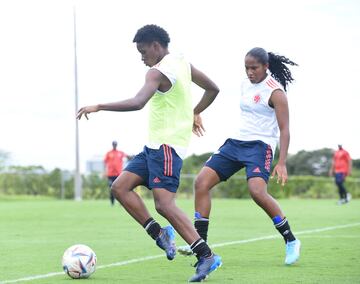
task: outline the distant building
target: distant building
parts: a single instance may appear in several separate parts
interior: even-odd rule
[[[86,171],[88,174],[95,173],[103,173],[104,171],[104,166],[103,157],[97,157],[99,156],[95,157],[94,157],[90,160],[86,161]]]

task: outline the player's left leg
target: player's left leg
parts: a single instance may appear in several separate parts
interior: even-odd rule
[[[117,176],[109,176],[108,178],[109,194],[110,202],[112,206],[113,206],[115,202],[115,198],[113,193],[111,189],[111,187],[114,181],[116,180]]]
[[[199,236],[192,223],[185,213],[175,204],[175,193],[163,188],[153,188],[153,194],[155,203],[155,207],[158,213],[168,220],[170,223],[185,241],[189,244],[192,251],[198,259],[198,262],[196,266],[196,274],[188,281],[193,282],[199,282],[205,279],[210,273],[222,265],[221,258],[213,253],[205,241]],[[174,253],[176,253],[175,249]]]
[[[197,176],[194,184],[195,200],[195,218],[194,225],[197,231],[202,238],[207,242],[207,237],[209,224],[209,220],[211,209],[211,195],[210,190],[216,185],[223,181],[225,181],[242,168],[242,164],[238,162],[236,154],[240,147],[238,146],[239,142],[233,139],[227,139],[223,145],[208,159],[206,163]]]
[[[204,166],[196,178],[194,185],[195,199],[195,218],[194,225],[200,236],[207,242],[207,236],[209,223],[209,219],[211,210],[211,195],[210,191],[214,186],[220,182],[220,178],[215,170],[209,167]]]
[[[195,200],[195,204],[194,225],[197,232],[204,241],[207,242],[207,238],[209,225],[209,220],[211,208],[211,195],[210,191],[214,186],[220,182],[220,179],[215,171],[209,167],[204,166],[196,178],[194,185]],[[178,248],[178,252],[182,255],[187,256],[192,256],[192,251],[190,247],[186,245]]]
[[[156,211],[170,222],[170,223],[185,241],[189,244],[191,244],[201,238],[194,228],[192,223],[185,213],[176,205],[175,200],[176,193],[175,193],[163,188],[152,188],[154,199]],[[206,244],[205,250],[210,250]]]
[[[335,176],[335,182],[338,188],[340,198],[338,204],[340,204],[340,205],[348,202],[348,194],[346,189],[344,185],[345,179],[345,174],[343,173],[336,173]]]
[[[253,199],[267,214],[273,221],[275,227],[283,237],[285,241],[286,245],[286,253],[285,264],[289,265],[295,263],[299,259],[300,255],[300,248],[301,244],[299,240],[296,239],[291,230],[287,219],[284,215],[278,203],[267,191],[267,185],[265,181],[262,177],[253,177],[248,179],[248,185],[250,194]]]

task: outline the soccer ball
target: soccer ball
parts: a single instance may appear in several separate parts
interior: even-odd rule
[[[91,274],[95,272],[97,259],[95,252],[89,247],[85,245],[81,244],[76,244],[66,249],[63,255],[62,262],[62,266],[64,270],[70,277],[75,279],[84,278],[88,278]]]

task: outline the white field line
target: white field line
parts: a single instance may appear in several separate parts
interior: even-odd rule
[[[231,245],[234,245],[247,243],[254,242],[262,240],[265,240],[278,238],[282,237],[278,234],[274,234],[276,235],[271,235],[263,237],[255,238],[251,239],[243,240],[228,242],[217,244],[212,245],[211,248],[220,247]],[[300,235],[316,233],[320,232],[333,230],[358,226],[360,225],[360,223],[354,223],[350,224],[342,225],[337,226],[327,227],[316,229],[302,231],[298,232],[294,232],[295,236]]]
[[[134,263],[143,262],[150,260],[159,258],[164,257],[164,253],[160,255],[157,255],[139,258],[103,265],[97,267],[97,270],[116,266],[123,266]],[[235,241],[216,244],[211,245],[212,248],[249,243],[259,241],[280,238],[280,234],[275,234],[277,235],[272,235],[261,237],[244,240]],[[54,276],[63,275],[65,272],[52,272],[52,273],[30,276],[12,280],[8,280],[0,281],[0,284],[17,283],[26,281],[30,281],[38,279],[49,278]],[[315,233],[340,229],[353,227],[360,226],[360,221],[359,223],[355,223],[343,225],[327,227],[316,229],[306,230],[293,233],[296,235],[312,234]]]

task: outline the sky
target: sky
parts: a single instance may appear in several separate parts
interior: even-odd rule
[[[291,69],[296,81],[288,89],[291,140],[288,154],[294,154],[301,150],[314,150],[326,147],[335,149],[340,142],[356,160],[360,158],[360,123],[359,115],[360,95],[355,84],[360,77],[360,2],[343,0],[255,1],[184,0],[179,2],[158,0],[151,1],[67,0],[0,0],[0,118],[0,150],[10,153],[9,165],[41,165],[50,170],[56,167],[71,170],[75,168],[74,34],[73,7],[76,7],[78,74],[78,98],[79,106],[123,100],[134,96],[143,84],[147,67],[143,65],[132,39],[139,28],[147,24],[157,24],[167,30],[171,39],[169,52],[184,54],[194,66],[206,73],[221,88],[218,98],[202,115],[207,134],[202,138],[193,137],[187,155],[214,151],[237,130],[240,88],[241,81],[246,77],[244,69],[244,55],[252,48],[258,46],[287,57],[300,65]],[[147,140],[147,126],[148,108],[134,112],[100,112],[90,115],[90,119],[79,121],[80,168],[84,171],[87,160],[101,159],[111,147],[111,141],[118,140],[118,148],[129,154],[138,154]],[[194,85],[193,90],[194,104],[202,97],[202,91]]]

